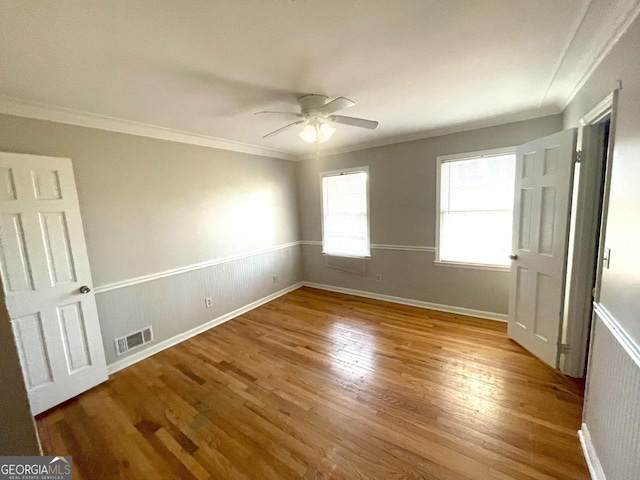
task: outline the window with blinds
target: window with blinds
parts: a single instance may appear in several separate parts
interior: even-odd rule
[[[322,190],[323,200],[322,207],[323,253],[338,256],[364,257],[370,255],[368,208],[368,170],[365,166],[361,168],[322,173]]]
[[[511,252],[513,203],[515,172],[515,153],[502,153],[500,154],[470,154],[462,158],[439,160],[440,172],[438,261],[497,266],[509,266],[508,256]]]

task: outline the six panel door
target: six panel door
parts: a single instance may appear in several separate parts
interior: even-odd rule
[[[577,130],[570,129],[524,144],[517,148],[513,232],[513,250],[510,283],[508,332],[510,337],[551,366],[557,369],[566,269],[570,209]]]
[[[5,153],[0,153],[0,268],[7,305],[13,326],[33,415],[46,410],[106,380],[108,376],[94,294],[90,291],[92,284],[71,161],[67,159]]]

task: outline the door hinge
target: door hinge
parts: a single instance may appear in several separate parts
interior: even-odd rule
[[[575,157],[575,163],[581,163],[582,161],[582,150],[577,150]]]
[[[565,354],[569,352],[571,349],[571,348],[570,344],[561,343],[559,346],[560,348],[560,352],[561,354]]]

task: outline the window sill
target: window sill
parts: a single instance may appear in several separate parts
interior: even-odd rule
[[[362,259],[369,259],[372,257],[369,255],[362,256],[356,255],[342,254],[338,253],[334,253],[322,252],[323,257],[324,256],[328,256],[345,258]]]
[[[483,270],[490,271],[509,272],[512,268],[509,266],[503,266],[495,265],[479,264],[458,262],[443,261],[437,260],[433,262],[437,266],[441,266],[458,268]]]

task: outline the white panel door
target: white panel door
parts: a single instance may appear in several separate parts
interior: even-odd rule
[[[571,129],[519,146],[516,152],[516,168],[511,277],[510,286],[508,331],[510,337],[551,366],[557,369],[564,292],[573,170],[576,148],[577,129]]]
[[[95,298],[91,290],[91,278],[71,161],[66,159],[7,153],[0,153],[0,267],[7,305],[11,319],[33,414],[38,414],[108,379]]]

